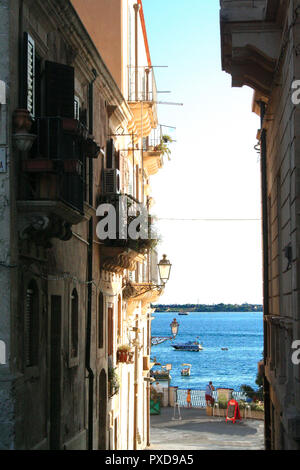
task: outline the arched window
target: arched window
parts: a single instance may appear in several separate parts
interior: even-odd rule
[[[75,288],[72,293],[71,300],[71,357],[74,358],[78,356],[78,302],[78,296],[77,291]]]
[[[104,329],[104,300],[102,292],[99,293],[98,304],[98,347],[99,349],[103,348],[104,337],[103,333]]]
[[[24,325],[25,353],[25,366],[29,367],[38,365],[39,339],[39,291],[36,283],[33,279],[28,285],[26,292],[25,305]]]

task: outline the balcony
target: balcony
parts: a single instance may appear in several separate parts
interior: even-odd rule
[[[143,148],[143,159],[144,169],[146,173],[147,177],[154,175],[162,168],[164,163],[163,159],[164,151],[162,144],[162,139],[161,132],[156,129],[152,131],[149,137],[144,139]]]
[[[273,82],[276,65],[279,56],[282,31],[283,11],[283,3],[276,0],[258,0],[254,3],[249,0],[222,0],[221,5],[220,20],[221,26],[222,69],[232,75],[232,86],[237,87],[248,85],[258,92],[263,96],[268,97]]]
[[[149,238],[135,240],[129,237],[128,232],[128,227],[136,215],[129,215],[129,209],[134,212],[138,210],[139,204],[132,196],[119,194],[106,194],[100,197],[99,204],[109,204],[114,207],[116,215],[116,228],[113,238],[106,238],[102,240],[97,232],[98,236],[103,243],[100,248],[101,252],[101,268],[105,270],[121,274],[126,270],[131,271],[135,271],[137,266],[137,262],[145,262],[145,252],[154,247],[157,241],[150,237],[151,233],[151,225],[152,219],[148,216],[148,228]],[[99,219],[100,221],[107,216],[105,215]]]
[[[134,118],[132,120],[128,126],[129,132],[134,132],[138,138],[149,136],[152,130],[156,128],[158,124],[157,115],[157,91],[154,73],[153,69],[146,67],[128,67],[128,103]]]
[[[55,226],[59,223],[70,226],[88,219],[91,215],[91,209],[85,201],[86,187],[85,183],[86,165],[86,158],[94,158],[99,152],[98,146],[88,134],[86,129],[76,119],[57,118],[36,118],[31,132],[38,136],[27,158],[21,162],[21,169],[22,181],[18,206],[19,211],[26,216],[37,217],[46,217],[50,221],[55,218]]]
[[[123,299],[131,302],[134,301],[142,301],[147,303],[151,303],[156,302],[162,293],[164,288],[155,284],[151,283],[152,282],[141,284],[128,282],[126,286],[123,291]]]

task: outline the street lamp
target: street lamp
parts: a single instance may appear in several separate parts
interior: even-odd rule
[[[168,280],[170,276],[171,266],[172,266],[170,262],[167,258],[167,255],[163,255],[163,259],[158,263],[158,268],[161,281],[164,286]]]
[[[177,321],[175,317],[170,325],[171,329],[171,331],[174,339],[177,336],[179,327],[179,323]]]

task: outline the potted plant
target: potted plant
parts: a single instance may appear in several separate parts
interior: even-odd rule
[[[161,402],[162,394],[157,391],[154,386],[151,386],[150,389],[150,414],[153,415],[159,415],[161,411]]]
[[[163,155],[167,155],[167,156],[170,161],[170,157],[171,151],[168,145],[169,144],[173,142],[173,139],[168,135],[162,135],[161,139],[159,144],[154,147],[154,150],[159,152]]]
[[[29,159],[27,160],[23,160],[22,163],[23,171],[26,172],[40,173],[45,172],[49,172],[53,171],[54,167],[54,163],[53,160],[47,159]]]
[[[117,353],[117,361],[121,363],[131,363],[133,355],[133,354],[131,351],[131,347],[128,345],[122,345],[118,348]]]
[[[117,369],[118,368],[109,367],[108,370],[108,380],[109,396],[111,399],[114,395],[118,394],[120,388],[120,384],[119,377],[116,371]]]

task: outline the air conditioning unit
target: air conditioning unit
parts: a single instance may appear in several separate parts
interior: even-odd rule
[[[103,193],[106,194],[120,194],[121,190],[121,177],[120,170],[116,169],[105,169],[103,173]]]

